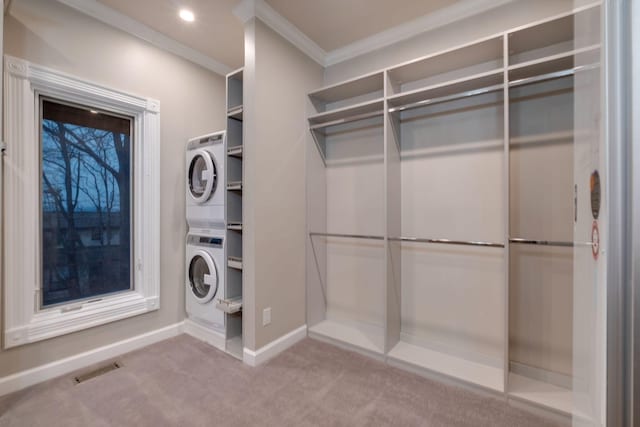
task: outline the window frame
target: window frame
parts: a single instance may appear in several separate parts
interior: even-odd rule
[[[5,55],[4,104],[6,153],[3,186],[5,197],[3,217],[4,225],[3,243],[5,248],[3,273],[4,293],[4,348],[9,348],[66,334],[157,310],[160,304],[160,105],[157,100],[136,96],[106,87],[16,58]],[[104,295],[93,300],[72,302],[41,309],[41,302],[40,157],[39,100],[41,96],[133,117],[133,209],[132,260],[133,290]]]

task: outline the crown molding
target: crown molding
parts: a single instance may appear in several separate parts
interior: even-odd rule
[[[244,23],[255,17],[262,21],[279,34],[317,62],[325,67],[349,60],[356,57],[413,37],[426,32],[510,3],[517,0],[462,0],[450,6],[381,32],[334,50],[327,52],[307,36],[303,32],[277,12],[263,0],[242,0],[233,10],[234,15]]]
[[[145,41],[161,49],[169,52],[223,76],[232,71],[232,68],[153,29],[128,16],[117,11],[95,0],[56,0],[59,2],[91,17]]]
[[[514,0],[462,0],[452,5],[397,26],[357,41],[343,47],[328,52],[325,58],[324,65],[329,66],[352,59],[356,57],[411,38],[418,35],[501,6],[516,1]]]
[[[328,53],[318,45],[294,25],[277,12],[263,0],[242,0],[233,10],[234,15],[244,23],[255,17],[259,19],[311,58],[321,65],[325,66],[325,59]]]

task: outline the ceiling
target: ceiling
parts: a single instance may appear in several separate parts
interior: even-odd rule
[[[324,50],[331,51],[454,4],[460,0],[343,0],[265,0],[273,9],[293,24]],[[240,67],[243,62],[243,28],[241,22],[233,14],[232,10],[240,0],[98,0],[103,4],[189,47],[234,69]],[[194,11],[197,19],[192,23],[185,23],[178,18],[177,12],[180,7],[187,7]]]
[[[354,42],[415,19],[456,3],[458,0],[323,0],[266,0],[267,3],[281,15],[291,22],[323,49],[329,51],[337,49]]]
[[[234,69],[239,68],[244,62],[243,54],[244,38],[243,26],[239,20],[233,15],[232,10],[240,0],[98,0],[103,4],[138,21],[143,24]],[[186,7],[192,10],[196,16],[196,20],[191,23],[184,22],[178,16],[178,10],[182,7]]]

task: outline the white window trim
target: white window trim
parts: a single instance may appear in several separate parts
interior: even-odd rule
[[[9,348],[61,335],[153,311],[159,309],[160,275],[160,105],[158,101],[121,92],[9,56],[5,56],[4,87],[5,91],[4,110],[6,152],[3,188],[5,196],[4,210],[4,275],[3,279],[5,294],[4,348]],[[40,226],[39,222],[40,196],[38,95],[48,96],[134,117],[134,178],[133,219],[134,223],[133,252],[134,290],[103,297],[99,301],[73,303],[64,306],[40,310],[39,305],[41,284],[40,265]]]

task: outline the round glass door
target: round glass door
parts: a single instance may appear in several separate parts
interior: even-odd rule
[[[200,251],[191,258],[188,274],[189,274],[189,282],[190,288],[193,294],[200,303],[205,303],[210,301],[216,294],[218,284],[216,268],[210,256],[204,252]]]
[[[189,191],[191,195],[198,203],[202,203],[208,200],[211,196],[215,188],[217,176],[215,164],[208,153],[203,150],[197,150],[190,163],[188,174],[188,179]]]

